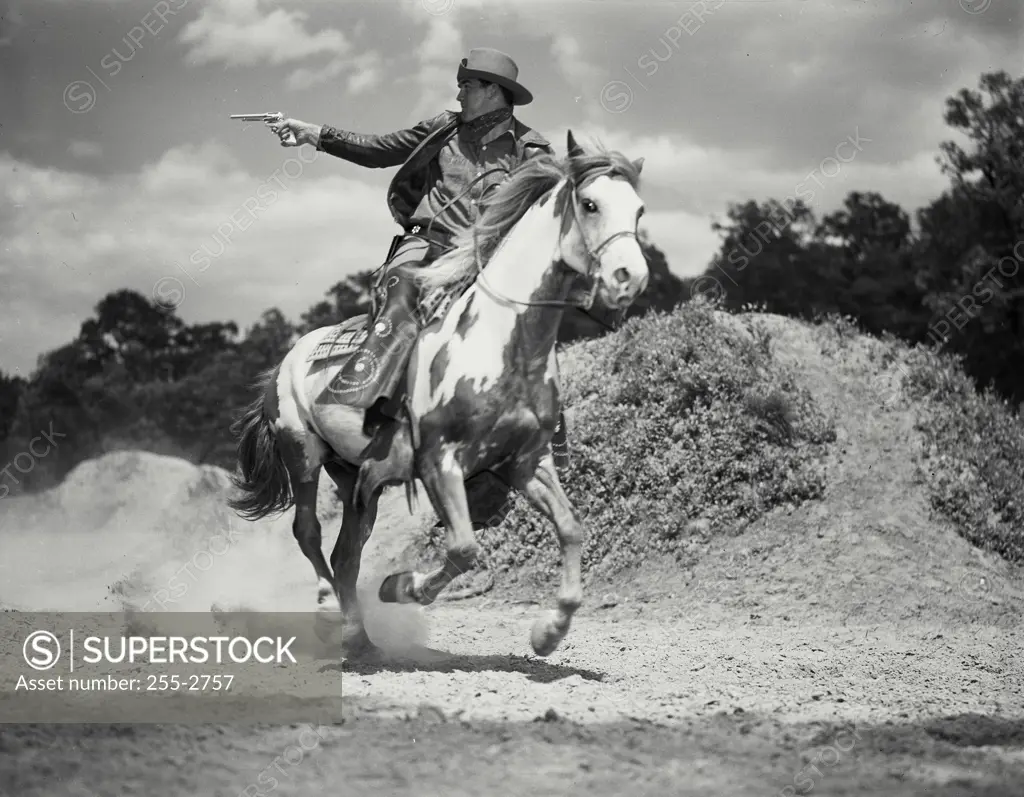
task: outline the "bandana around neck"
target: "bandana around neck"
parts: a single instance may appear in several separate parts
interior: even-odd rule
[[[478,117],[468,121],[461,121],[460,126],[464,134],[470,138],[476,140],[481,138],[495,126],[506,121],[512,117],[512,107],[505,107],[484,114]]]

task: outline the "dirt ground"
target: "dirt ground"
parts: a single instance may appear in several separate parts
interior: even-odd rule
[[[366,665],[344,671],[325,658],[298,670],[307,694],[344,695],[333,707],[324,699],[306,707],[313,730],[298,722],[285,726],[105,725],[0,726],[0,788],[10,796],[320,794],[333,786],[347,793],[418,794],[762,795],[815,793],[830,795],[1019,795],[1024,781],[1021,632],[992,623],[954,629],[919,623],[871,623],[752,618],[749,614],[699,604],[700,595],[685,591],[674,601],[629,600],[581,618],[564,648],[545,662],[525,653],[534,607],[483,601],[438,606],[431,615],[431,645],[450,654],[421,665]]]
[[[266,687],[272,676],[277,690],[293,698],[288,719],[254,724],[202,707],[216,722],[199,725],[185,709],[176,724],[37,724],[8,690],[0,698],[0,715],[23,724],[0,725],[0,793],[28,797],[151,795],[318,795],[322,793],[392,795],[829,795],[1024,795],[1024,580],[1018,570],[976,551],[931,514],[913,466],[917,448],[913,409],[890,378],[870,384],[849,377],[864,351],[822,352],[799,325],[767,320],[775,329],[778,356],[799,364],[803,380],[836,414],[839,436],[823,501],[773,512],[736,538],[706,541],[696,568],[683,570],[666,561],[587,587],[584,605],[565,643],[549,659],[538,659],[529,648],[530,624],[554,600],[555,583],[541,591],[499,581],[486,596],[419,609],[375,606],[371,634],[430,646],[428,651],[353,665],[309,645],[297,666],[275,672],[240,670],[241,693]],[[117,601],[99,586],[124,578],[119,594],[137,605],[191,549],[106,520],[106,547],[70,544],[66,527],[5,532],[4,545],[18,565],[0,563],[0,599],[12,628],[28,630],[34,617],[23,613],[55,608],[114,609]],[[202,614],[213,604],[299,612],[311,609],[315,584],[285,525],[274,524],[236,544],[175,608]],[[415,525],[402,517],[400,498],[383,507],[376,561],[365,575],[370,591]],[[3,662],[20,661],[22,633],[0,642]],[[294,616],[308,638],[310,614]],[[191,483],[188,506],[205,498]],[[90,716],[105,718],[112,710],[99,704]]]

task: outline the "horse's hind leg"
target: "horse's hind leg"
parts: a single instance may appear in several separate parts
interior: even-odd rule
[[[552,456],[549,451],[541,459],[533,475],[520,486],[520,480],[516,479],[516,485],[536,507],[555,524],[562,555],[562,578],[556,608],[546,613],[534,623],[531,635],[531,643],[534,650],[540,656],[550,655],[557,647],[569,630],[573,616],[582,602],[581,552],[584,529],[575,510],[564,491],[557,476]]]
[[[357,470],[329,462],[325,466],[330,476],[338,486],[344,510],[342,525],[331,556],[331,566],[334,572],[335,584],[345,618],[349,625],[343,643],[347,654],[354,655],[370,652],[374,647],[365,630],[357,590],[362,550],[372,531],[376,520],[379,492],[371,498],[361,515],[356,511],[355,486],[358,474]]]
[[[322,551],[322,529],[316,514],[316,505],[320,468],[316,467],[311,475],[311,480],[294,483],[295,509],[293,532],[301,551],[312,564],[318,580],[315,632],[322,641],[329,642],[336,641],[343,621],[341,609],[335,592],[332,575]]]
[[[389,575],[381,584],[379,595],[382,602],[431,604],[437,596],[454,578],[470,569],[476,560],[480,547],[474,533],[465,488],[463,471],[451,453],[445,453],[438,462],[434,457],[425,457],[418,473],[432,503],[447,531],[446,558],[442,567],[428,574],[406,572]]]
[[[341,610],[334,588],[332,575],[322,551],[321,525],[317,517],[317,498],[319,479],[327,448],[321,439],[304,427],[300,419],[291,416],[295,407],[282,401],[282,426],[279,430],[279,441],[282,459],[288,471],[293,490],[295,511],[292,528],[294,536],[302,552],[311,563],[318,579],[316,632],[321,641],[330,642],[336,637],[342,621]]]

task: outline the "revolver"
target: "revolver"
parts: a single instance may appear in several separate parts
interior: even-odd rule
[[[284,118],[281,112],[273,113],[236,114],[230,116],[231,119],[235,119],[243,121],[261,121],[265,122],[272,121],[279,121]],[[284,140],[290,143],[295,143],[295,135],[288,131]]]

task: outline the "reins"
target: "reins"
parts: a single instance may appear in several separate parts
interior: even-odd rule
[[[510,170],[502,167],[494,167],[483,172],[470,182],[470,183],[460,194],[446,202],[439,211],[432,216],[429,223],[424,231],[424,237],[429,240],[429,233],[435,220],[442,214],[452,205],[467,195],[477,183],[493,173],[502,172],[507,175],[510,174]],[[447,252],[456,249],[451,244],[443,247]]]

